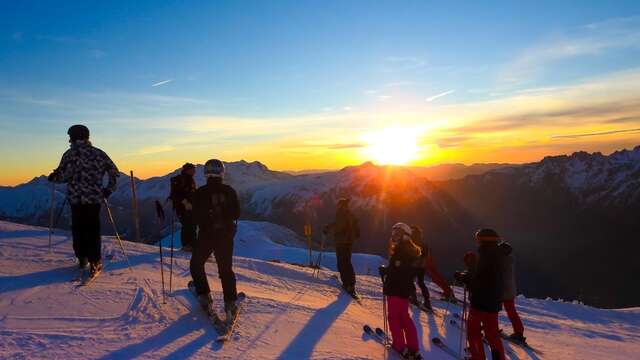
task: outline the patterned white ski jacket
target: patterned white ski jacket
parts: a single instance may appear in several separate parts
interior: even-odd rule
[[[119,172],[116,166],[106,153],[95,147],[93,147],[89,141],[77,141],[71,144],[70,149],[65,152],[58,167],[54,172],[53,182],[68,184],[68,199],[71,204],[100,204],[103,198],[103,188],[108,189],[112,192],[115,191],[117,177],[119,176]],[[103,180],[105,173],[108,175],[108,184],[103,187]]]

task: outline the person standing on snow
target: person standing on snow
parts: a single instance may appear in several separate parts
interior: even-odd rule
[[[393,340],[392,347],[406,359],[422,359],[419,350],[419,345],[416,327],[409,314],[409,298],[414,287],[414,280],[416,273],[416,267],[420,260],[420,249],[411,239],[411,227],[403,223],[397,223],[392,228],[389,264],[378,269],[383,280],[383,292],[386,298],[388,310],[387,314],[390,331]]]
[[[425,265],[428,260],[426,259],[429,255],[429,249],[423,241],[423,234],[422,230],[419,226],[413,225],[411,227],[411,239],[413,243],[420,248],[421,252],[420,260],[415,270],[417,282],[423,297],[423,302],[422,306],[427,310],[432,311],[432,306],[430,300],[430,294],[425,282]],[[410,297],[410,301],[415,304],[418,305],[417,296],[417,292],[414,285],[412,288],[412,293]]]
[[[498,321],[498,314],[502,306],[504,279],[502,271],[503,263],[503,252],[498,245],[500,237],[493,229],[481,229],[476,232],[475,240],[479,246],[476,264],[465,272],[456,272],[454,277],[466,286],[470,297],[470,309],[467,322],[467,338],[473,360],[485,360],[485,355],[483,341],[483,332],[490,346],[492,354],[492,360],[505,360],[505,352],[499,332]],[[473,263],[470,256],[465,255],[465,262],[468,266]]]
[[[199,229],[199,235],[193,245],[192,255],[190,263],[190,271],[200,304],[207,309],[211,308],[212,300],[210,289],[205,270],[205,263],[212,253],[215,257],[222,286],[227,318],[233,317],[237,311],[236,302],[237,298],[236,279],[232,268],[234,239],[237,229],[237,221],[240,215],[240,207],[236,191],[230,186],[223,183],[225,168],[221,160],[213,159],[205,162],[204,171],[206,181],[205,185],[197,189],[194,195],[193,214],[196,223]]]
[[[191,251],[196,237],[196,225],[193,218],[193,195],[196,190],[196,184],[194,178],[196,169],[194,165],[190,163],[185,163],[179,175],[171,178],[171,193],[169,197],[172,200],[173,208],[181,224],[181,242],[183,251]]]
[[[356,282],[356,278],[351,259],[354,241],[360,237],[360,230],[358,220],[351,211],[349,205],[351,201],[347,198],[342,198],[337,201],[337,206],[335,222],[325,227],[322,231],[326,234],[331,231],[333,231],[335,242],[337,265],[343,288],[352,296],[357,297],[357,293],[355,289]]]
[[[116,180],[119,175],[118,169],[106,153],[92,145],[89,139],[90,131],[85,125],[73,125],[68,130],[70,149],[64,153],[58,167],[48,176],[48,181],[56,183],[67,183],[67,197],[72,211],[72,237],[74,252],[79,264],[80,269],[85,269],[88,262],[90,265],[90,275],[94,275],[102,270],[101,253],[100,212],[102,200],[109,198],[116,188]],[[103,187],[103,178],[106,173],[108,177],[108,184]]]
[[[421,248],[422,254],[422,268],[418,270],[417,274],[418,280],[418,284],[421,290],[424,300],[424,306],[431,310],[429,297],[430,295],[424,281],[425,274],[429,276],[433,282],[441,288],[443,293],[442,300],[455,303],[457,302],[450,286],[444,277],[439,273],[430,249],[427,243],[423,239],[423,232],[421,228],[413,224],[412,229],[412,238],[415,244]]]
[[[513,334],[509,335],[510,339],[519,342],[526,342],[526,338],[524,336],[524,326],[515,308],[515,299],[517,290],[516,286],[515,269],[515,259],[512,247],[508,242],[504,241],[498,245],[502,251],[504,256],[503,261],[503,268],[502,268],[504,279],[503,302],[503,306],[513,327]]]

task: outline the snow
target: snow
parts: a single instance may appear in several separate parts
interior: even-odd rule
[[[230,342],[220,345],[213,341],[215,333],[185,288],[189,277],[188,254],[177,252],[174,268],[173,293],[162,303],[158,247],[124,242],[134,272],[130,271],[114,239],[105,237],[103,243],[106,269],[91,287],[78,289],[69,280],[77,276],[70,241],[67,233],[57,232],[53,238],[54,251],[49,255],[47,229],[0,221],[0,358],[15,359],[131,359],[135,358],[254,359],[395,359],[394,355],[385,356],[382,346],[362,334],[362,325],[382,326],[380,281],[377,276],[358,275],[358,288],[363,297],[363,307],[339,290],[330,270],[325,269],[314,279],[312,269],[260,259],[262,248],[281,248],[283,256],[305,249],[287,248],[284,244],[297,240],[277,238],[280,230],[264,223],[242,223],[237,242],[239,256],[233,260],[240,290],[248,294],[246,307],[239,320],[237,332]],[[545,354],[539,356],[510,345],[509,359],[632,359],[640,352],[640,309],[602,310],[579,304],[519,297],[517,301],[531,343]],[[420,333],[424,358],[438,360],[452,358],[430,344],[430,337],[439,336],[457,350],[459,331],[447,323],[418,311],[411,311]],[[222,300],[215,266],[209,264],[207,269],[217,303]],[[502,327],[509,328],[505,318],[501,316]],[[436,301],[436,308],[442,310],[445,304]],[[459,306],[451,306],[453,311],[460,312]],[[242,242],[251,242],[251,246],[243,247]]]

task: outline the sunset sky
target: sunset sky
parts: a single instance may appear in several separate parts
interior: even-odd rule
[[[139,177],[162,175],[188,161],[201,163],[214,156],[226,160],[258,160],[275,170],[332,169],[364,162],[419,165],[444,163],[509,162],[537,161],[546,155],[565,154],[580,150],[608,152],[640,145],[640,1],[474,1],[460,2],[442,1],[297,1],[1,1],[0,11],[0,185],[13,185],[50,172],[68,146],[66,131],[71,124],[82,123],[91,128],[93,144],[108,152],[122,171],[134,170]]]

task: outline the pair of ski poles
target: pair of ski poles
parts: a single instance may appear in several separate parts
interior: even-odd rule
[[[68,202],[68,198],[66,196],[58,212],[54,217],[55,209],[55,203],[56,205],[55,198],[56,198],[55,183],[52,183],[51,201],[49,223],[49,253],[52,253],[52,238],[54,231],[58,224],[63,211],[65,207]]]
[[[313,277],[315,277],[319,276],[320,271],[320,267],[324,249],[324,245],[326,236],[323,232],[321,239],[320,250],[315,264],[314,265]]]

